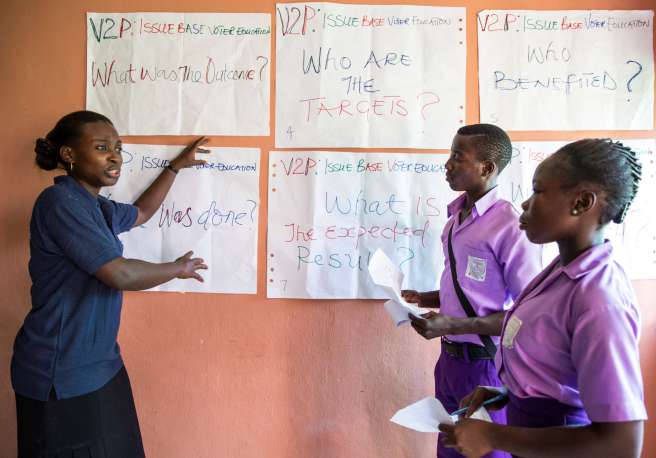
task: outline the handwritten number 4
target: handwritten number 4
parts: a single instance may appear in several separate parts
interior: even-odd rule
[[[292,128],[292,126],[289,126],[286,132],[289,136],[290,139],[292,139],[294,131]]]

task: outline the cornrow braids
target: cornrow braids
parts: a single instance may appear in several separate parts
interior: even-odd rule
[[[637,157],[637,155],[633,150],[619,142],[616,142],[616,148],[625,158],[631,171],[632,184],[632,192],[630,198],[622,207],[612,221],[618,224],[623,222],[630,206],[637,194],[639,187],[639,183],[642,179],[642,166]]]
[[[619,224],[623,222],[630,206],[637,194],[642,176],[642,167],[635,151],[619,142],[614,142],[609,139],[584,139],[564,146],[553,155],[560,160],[559,172],[565,188],[570,188],[582,183],[590,183],[596,185],[604,192],[606,206],[602,212],[599,223],[603,225],[611,221]]]
[[[512,145],[509,137],[503,129],[491,124],[474,124],[461,127],[457,132],[457,134],[470,137],[470,142],[474,147],[480,160],[489,160],[496,164],[499,173],[505,168],[512,158]]]

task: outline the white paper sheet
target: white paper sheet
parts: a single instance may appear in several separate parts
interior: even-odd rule
[[[205,148],[212,152],[201,157],[208,162],[205,167],[180,170],[161,207],[149,221],[119,236],[124,244],[124,256],[152,262],[171,262],[191,249],[195,256],[204,258],[210,269],[198,271],[206,282],[176,279],[152,289],[159,291],[232,293],[256,294],[257,286],[257,247],[259,196],[259,148]],[[132,203],[162,171],[170,159],[175,158],[184,147],[178,146],[124,144],[122,176],[115,186],[103,189],[101,194],[119,202]]]
[[[654,68],[653,57],[653,11],[560,11],[484,10],[477,16],[481,122],[496,124],[508,130],[574,130],[653,129]]]
[[[270,14],[186,13],[87,13],[87,109],[102,113],[111,119],[121,135],[168,135],[191,134],[226,135],[269,135]]]
[[[276,147],[378,147],[449,148],[454,133],[465,121],[466,21],[465,8],[387,5],[320,3],[279,3],[276,8]]]
[[[451,425],[456,423],[458,418],[449,414],[439,400],[432,396],[429,396],[408,406],[397,411],[390,420],[395,423],[405,427],[411,429],[421,432],[429,432],[434,433],[439,431],[439,424],[447,424]],[[491,422],[491,419],[485,407],[480,407],[470,418]]]
[[[369,273],[374,283],[386,290],[385,291],[389,293],[391,298],[402,301],[401,291],[401,287],[404,277],[403,273],[379,247],[374,253],[368,265]]]
[[[430,154],[313,152],[272,152],[269,156],[269,170],[267,268],[267,298],[390,298],[389,294],[373,283],[366,268],[376,249],[382,248],[404,275],[404,287],[421,291],[436,290],[444,264],[440,235],[446,220],[446,204],[457,196],[444,180],[444,164],[448,156]]]
[[[401,294],[401,287],[404,276],[402,272],[394,262],[379,248],[376,250],[369,263],[368,270],[373,282],[384,290],[388,294],[391,299],[384,303],[384,307],[396,325],[398,326],[409,321],[408,314],[410,313],[418,318],[425,312],[419,307],[404,300]]]

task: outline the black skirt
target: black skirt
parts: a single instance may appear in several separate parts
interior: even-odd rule
[[[91,393],[67,399],[40,401],[16,395],[18,442],[18,458],[140,458],[145,456],[129,378],[124,366],[105,386]]]

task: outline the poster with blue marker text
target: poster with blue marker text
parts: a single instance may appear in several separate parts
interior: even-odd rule
[[[481,122],[496,124],[507,130],[648,130],[654,128],[653,11],[530,11],[508,10],[500,11],[484,10],[477,14],[479,75]]]
[[[363,153],[341,152],[272,152],[269,157],[269,175],[267,249],[267,298],[388,298],[387,292],[373,283],[368,271],[369,263],[377,249],[381,249],[404,274],[404,287],[424,291],[437,289],[444,264],[440,235],[447,218],[446,205],[458,195],[445,182],[444,164],[449,156],[442,154]]]

